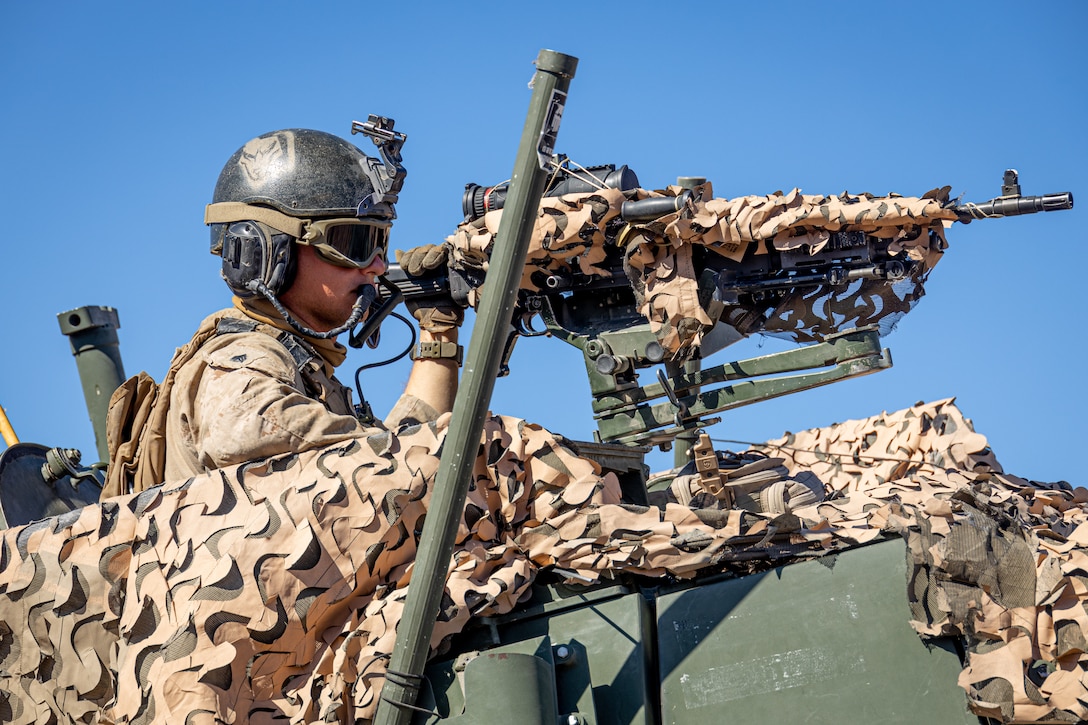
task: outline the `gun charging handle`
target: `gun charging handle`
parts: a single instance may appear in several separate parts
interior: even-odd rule
[[[685,207],[692,198],[692,189],[706,183],[706,177],[678,177],[677,184],[685,190],[675,196],[653,197],[647,199],[626,201],[621,206],[621,218],[625,221],[631,223],[638,223],[649,222],[671,213],[677,212]]]
[[[678,211],[683,208],[691,197],[691,191],[686,190],[680,194],[676,196],[653,197],[641,200],[625,201],[621,207],[621,217],[624,221],[637,223],[653,221],[665,215]]]

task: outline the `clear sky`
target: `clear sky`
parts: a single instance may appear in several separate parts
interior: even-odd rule
[[[440,241],[457,226],[464,183],[493,183],[509,177],[529,100],[533,61],[542,47],[579,57],[556,147],[583,164],[628,163],[648,188],[661,188],[681,176],[705,175],[724,198],[799,187],[807,193],[871,192],[916,195],[945,184],[969,201],[997,196],[1004,168],[1018,168],[1025,194],[1087,190],[1088,4],[1074,0],[1032,6],[1006,0],[934,4],[876,3],[441,3],[261,2],[0,2],[0,190],[8,226],[0,269],[3,338],[0,359],[0,400],[22,440],[82,449],[88,462],[96,451],[73,360],[56,313],[89,304],[117,307],[126,373],[146,370],[160,380],[174,349],[187,341],[201,318],[229,302],[201,220],[220,168],[235,149],[254,136],[277,128],[308,127],[348,136],[351,121],[373,113],[390,116],[408,137],[403,156],[409,172],[392,240],[398,249]],[[931,276],[926,297],[886,340],[896,364],[892,371],[728,413],[713,436],[753,441],[953,395],[1009,471],[1031,478],[1088,484],[1081,461],[1088,396],[1083,374],[1084,209],[953,227],[950,250]],[[576,439],[589,439],[594,425],[579,351],[553,340],[520,340],[509,377],[498,382],[493,409],[539,422]],[[363,373],[368,395],[380,415],[389,409],[407,375],[407,363]],[[782,349],[779,342],[756,339],[728,348],[711,363]],[[375,356],[370,350],[351,353],[341,379]],[[400,333],[390,325],[383,350],[391,350]],[[672,455],[654,454],[654,468],[667,466]]]

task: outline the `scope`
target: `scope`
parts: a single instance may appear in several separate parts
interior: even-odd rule
[[[625,191],[639,188],[639,181],[635,172],[625,165],[618,167],[611,164],[575,169],[561,167],[561,173],[554,176],[545,189],[544,196],[554,197],[570,193],[584,193],[596,191],[602,188],[609,188]],[[472,221],[479,218],[489,211],[503,208],[509,187],[509,181],[495,186],[487,187],[472,183],[467,184],[463,195],[462,206],[466,221]]]

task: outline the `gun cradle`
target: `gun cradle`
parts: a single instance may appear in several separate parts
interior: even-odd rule
[[[655,445],[668,446],[678,434],[719,422],[710,416],[721,411],[817,387],[889,368],[892,364],[889,351],[881,348],[879,332],[873,327],[850,330],[832,335],[817,343],[795,349],[674,375],[670,378],[659,372],[657,384],[639,385],[638,370],[663,362],[665,354],[648,324],[617,297],[592,306],[597,315],[578,314],[579,310],[586,312],[586,303],[552,295],[533,297],[533,305],[550,334],[582,350],[593,397],[597,441],[637,446]],[[786,377],[764,377],[800,371],[814,371]],[[569,321],[582,323],[575,327]]]
[[[719,421],[705,417],[715,413],[883,370],[892,366],[890,351],[880,348],[880,339],[876,329],[869,328],[843,332],[822,342],[774,354],[723,364],[692,373],[681,374],[671,379],[659,374],[659,383],[637,388],[637,394],[620,391],[613,395],[595,396],[594,409],[601,440],[630,445],[667,445],[680,434]],[[798,375],[742,380],[707,390],[700,388],[728,381],[819,368],[827,368]],[[644,402],[667,396],[667,401],[654,404]]]

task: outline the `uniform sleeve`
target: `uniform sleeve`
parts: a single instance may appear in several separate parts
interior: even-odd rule
[[[201,378],[194,408],[194,444],[206,468],[217,468],[269,456],[315,448],[367,434],[368,430],[353,416],[332,413],[319,401],[305,395],[303,382],[293,359],[275,340],[262,335],[239,335],[237,340],[224,347],[204,353],[205,369]]]
[[[415,396],[408,394],[402,394],[383,422],[386,428],[394,432],[401,427],[434,421],[439,417],[439,413],[431,406]]]

